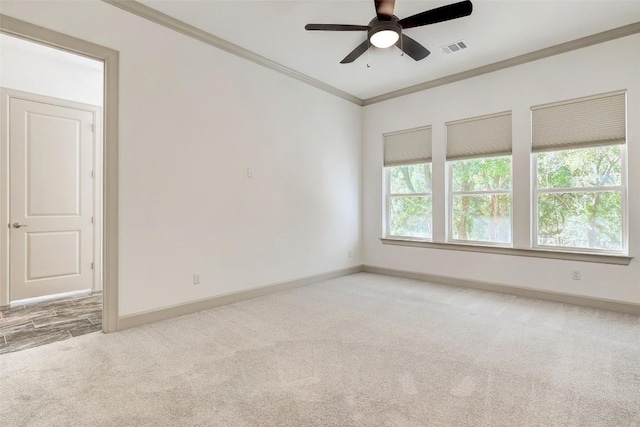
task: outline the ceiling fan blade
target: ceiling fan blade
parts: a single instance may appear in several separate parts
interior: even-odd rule
[[[411,28],[445,21],[463,17],[471,14],[473,9],[471,1],[468,0],[444,6],[426,11],[400,20],[399,23],[403,29]]]
[[[395,0],[374,0],[375,7],[378,20],[389,20],[393,17],[395,4]]]
[[[369,40],[367,39],[357,47],[350,53],[340,62],[343,64],[347,63],[351,63],[354,61],[365,52],[368,50],[369,46]]]
[[[358,25],[329,24],[309,24],[305,25],[305,30],[315,31],[313,30],[320,31],[366,31],[370,28],[368,26]]]
[[[413,39],[406,35],[402,33],[402,38],[396,42],[396,46],[416,61],[420,61],[429,55],[430,51]]]

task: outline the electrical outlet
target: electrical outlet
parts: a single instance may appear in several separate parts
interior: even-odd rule
[[[352,258],[352,251],[348,251],[348,257],[351,258]]]
[[[253,178],[253,172],[252,168],[247,168],[247,177],[249,178]]]
[[[195,285],[200,284],[200,274],[196,273],[194,273],[193,276],[193,284]]]
[[[581,274],[579,270],[573,270],[572,273],[572,280],[581,280]]]

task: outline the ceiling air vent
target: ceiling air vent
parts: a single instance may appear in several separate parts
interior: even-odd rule
[[[467,44],[463,41],[459,41],[454,43],[444,46],[440,48],[441,52],[447,55],[463,50],[468,48]]]

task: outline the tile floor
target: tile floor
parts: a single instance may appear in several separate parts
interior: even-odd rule
[[[0,306],[0,354],[8,353],[67,339],[88,333],[100,331],[102,327],[102,292],[97,292],[76,295],[62,299],[45,301],[15,306]]]

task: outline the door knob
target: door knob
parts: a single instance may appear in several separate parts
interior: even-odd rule
[[[27,227],[27,225],[26,224],[22,224],[18,222],[15,222],[12,224],[13,228],[18,228]]]

